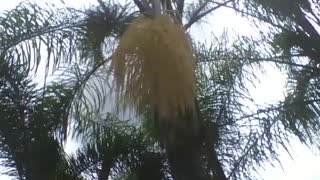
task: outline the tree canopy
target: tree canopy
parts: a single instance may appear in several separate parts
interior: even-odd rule
[[[168,152],[170,147],[163,143],[164,128],[153,118],[155,110],[145,107],[139,116],[129,112],[120,112],[115,102],[115,93],[111,91],[114,74],[110,62],[119,41],[132,21],[138,17],[149,15],[143,0],[123,3],[98,0],[97,4],[86,9],[76,9],[68,7],[57,7],[53,5],[40,5],[30,2],[23,2],[14,9],[4,12],[0,18],[0,158],[5,159],[2,163],[8,170],[3,173],[22,180],[52,179],[140,179],[173,179],[177,171],[172,164],[183,164],[184,153],[193,148],[187,145],[175,152],[173,159]],[[200,132],[196,139],[200,147],[196,153],[202,160],[197,164],[206,179],[255,179],[254,172],[267,162],[272,163],[279,158],[278,151],[280,146],[289,152],[288,146],[293,135],[297,136],[306,145],[319,145],[319,75],[319,19],[320,7],[316,0],[275,1],[267,0],[202,0],[189,2],[182,0],[166,2],[163,6],[176,17],[186,31],[190,40],[195,61],[196,91],[195,100],[200,121]],[[253,23],[271,28],[267,30],[261,29],[261,38],[241,37],[230,41],[227,33],[214,37],[207,43],[197,42],[188,29],[219,8],[230,8],[244,16]],[[256,104],[248,89],[248,84],[254,84],[258,78],[256,73],[262,70],[266,63],[271,63],[288,73],[287,90],[284,101],[262,106]],[[65,154],[64,145],[68,136],[73,136],[82,144],[75,154]],[[44,81],[39,83],[31,77],[40,72],[44,72]]]

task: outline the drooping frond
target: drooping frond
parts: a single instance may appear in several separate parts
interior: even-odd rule
[[[76,22],[77,18],[69,14],[63,9],[58,9],[51,6],[44,8],[35,4],[23,2],[14,9],[6,12],[0,16],[0,48],[1,60],[9,62],[16,65],[23,65],[25,71],[36,70],[41,62],[39,61],[45,61],[46,68],[56,68],[61,63],[66,63],[70,62],[74,54],[70,53],[74,51],[74,45],[76,37],[75,35],[79,25]]]
[[[18,67],[10,66],[5,63],[1,63],[2,67],[6,69],[0,73],[0,113],[1,117],[0,126],[0,158],[6,159],[0,164],[8,168],[6,174],[15,177],[20,177],[20,179],[78,179],[68,172],[68,168],[64,156],[63,147],[61,143],[61,131],[67,122],[69,113],[68,108],[71,101],[70,94],[67,88],[60,88],[56,86],[52,86],[45,89],[36,88],[36,84],[32,82],[26,73]]]
[[[112,2],[109,0],[105,2],[99,0],[99,5],[96,7],[88,9],[84,12],[85,16],[84,23],[82,29],[84,30],[84,34],[81,40],[80,49],[81,56],[93,58],[95,63],[101,63],[105,59],[104,55],[109,48],[110,50],[111,43],[110,38],[119,38],[123,33],[128,25],[134,17],[135,12],[132,12],[132,6],[130,3],[123,5],[116,3]],[[105,46],[107,44],[106,41],[110,43],[107,47],[107,50]]]

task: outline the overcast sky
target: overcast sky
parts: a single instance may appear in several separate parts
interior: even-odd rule
[[[313,153],[306,147],[301,145],[297,140],[292,140],[292,146],[294,161],[289,157],[285,151],[281,150],[281,156],[280,160],[282,161],[283,169],[276,162],[274,167],[267,165],[261,171],[260,176],[267,180],[320,180],[320,172],[318,168],[320,167],[320,157]],[[207,23],[202,23],[191,30],[198,40],[210,40],[210,35],[212,31],[216,34],[221,34],[226,27],[232,32],[236,32],[242,35],[251,35],[256,32],[245,19],[236,15],[231,10],[219,10],[207,19]],[[280,100],[283,98],[283,94],[285,82],[285,76],[278,71],[272,68],[268,68],[268,71],[264,74],[260,76],[260,84],[257,84],[256,88],[251,91],[256,101],[261,104]],[[1,0],[0,12],[14,8],[20,0]],[[88,6],[89,3],[95,3],[95,0],[64,0],[66,4],[78,7]],[[61,4],[61,0],[52,0],[48,2]],[[67,147],[67,151],[72,151],[74,148],[72,145]],[[4,176],[0,176],[0,180],[9,180],[9,178]],[[38,0],[38,2],[43,2],[43,0]]]

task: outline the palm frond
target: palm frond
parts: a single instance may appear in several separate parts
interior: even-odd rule
[[[208,174],[216,178],[221,178],[221,172],[218,167],[222,165],[223,171],[228,179],[254,179],[251,173],[259,169],[255,168],[262,165],[267,162],[271,163],[278,158],[277,150],[279,145],[284,148],[288,148],[290,133],[285,131],[281,119],[281,106],[269,106],[263,107],[256,105],[249,93],[248,84],[256,82],[255,72],[260,70],[261,66],[259,59],[265,59],[268,54],[260,51],[257,42],[253,42],[247,38],[231,43],[224,37],[214,39],[215,44],[209,45],[196,44],[194,49],[197,61],[197,97],[199,104],[201,117],[204,121],[202,130],[204,139],[204,157],[203,161]]]
[[[155,175],[154,171],[149,173],[144,172],[142,175],[140,169],[146,170],[155,166],[155,164],[149,164],[149,166],[144,166],[144,164],[150,162],[147,160],[165,161],[165,157],[161,153],[155,146],[153,141],[148,140],[141,131],[134,126],[122,121],[115,119],[112,125],[110,118],[108,121],[104,120],[99,122],[99,120],[94,121],[94,116],[91,122],[97,125],[92,125],[92,134],[89,135],[90,139],[87,139],[87,145],[84,146],[73,155],[69,161],[76,172],[83,173],[88,177],[105,178],[111,177],[115,178],[120,177],[129,172],[140,176]],[[159,167],[154,170],[158,173],[164,172],[160,169],[163,165],[161,162]],[[101,125],[101,123],[109,122],[109,124]],[[152,158],[148,157],[152,154]]]
[[[0,113],[2,117],[0,131],[0,150],[3,158],[5,158],[4,165],[9,168],[8,175],[18,177],[21,179],[27,178],[36,179],[49,179],[57,177],[69,177],[69,179],[78,177],[69,173],[65,163],[64,154],[59,138],[56,136],[68,118],[68,108],[65,108],[71,103],[68,94],[60,93],[61,97],[56,92],[56,88],[51,89],[50,87],[46,90],[40,89],[29,79],[28,75],[15,66],[11,68],[7,67],[7,74],[3,70],[0,79],[0,100],[1,108]]]
[[[61,63],[68,63],[72,58],[73,54],[71,54],[73,47],[69,45],[74,43],[73,37],[74,37],[78,27],[75,17],[67,16],[64,10],[61,9],[45,8],[40,7],[35,4],[27,3],[22,3],[14,9],[7,12],[0,17],[0,33],[1,37],[0,52],[3,60],[12,64],[19,65],[23,65],[25,71],[36,70],[41,60],[46,59],[46,67],[56,67]]]
[[[136,15],[135,14],[132,9],[133,9],[132,5],[129,3],[122,5],[117,3],[111,2],[110,0],[105,2],[99,1],[99,5],[96,7],[85,11],[85,17],[83,26],[84,34],[81,40],[80,48],[81,56],[85,57],[89,57],[93,58],[95,63],[98,64],[105,60],[105,56],[106,50],[108,51],[104,45],[114,38],[119,38],[124,32],[126,28]]]
[[[234,0],[230,0],[219,2],[208,0],[198,0],[200,1],[195,1],[186,6],[185,12],[184,12],[186,20],[187,21],[184,26],[185,29],[189,29],[194,23],[197,23],[204,20],[205,16],[206,17],[214,11],[226,5],[230,4],[235,1]]]

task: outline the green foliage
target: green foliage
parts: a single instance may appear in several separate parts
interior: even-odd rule
[[[11,68],[7,66],[6,71],[2,71],[0,78],[0,113],[2,117],[0,124],[0,147],[1,157],[6,159],[3,165],[10,169],[5,174],[17,176],[21,179],[54,179],[61,176],[72,178],[77,178],[77,176],[68,172],[68,168],[63,168],[66,164],[63,150],[61,145],[55,135],[68,118],[68,113],[65,107],[71,102],[65,100],[68,96],[58,96],[49,92],[38,89],[30,80],[26,74],[21,74],[19,68]],[[3,62],[2,66],[7,65]]]
[[[22,179],[109,179],[171,179],[173,171],[169,164],[165,146],[159,145],[163,136],[163,127],[156,121],[151,121],[152,110],[145,108],[145,116],[127,120],[120,119],[118,115],[108,109],[111,105],[107,98],[111,97],[109,84],[112,73],[109,67],[109,61],[113,51],[113,46],[135,16],[139,15],[130,3],[123,5],[109,1],[105,2],[99,1],[98,6],[82,11],[69,8],[58,9],[52,6],[42,7],[29,3],[22,3],[14,9],[3,14],[0,19],[0,157],[6,160],[2,162],[8,169],[5,174]],[[304,143],[319,143],[319,68],[319,33],[314,29],[320,24],[317,15],[320,6],[311,1],[266,1],[262,0],[226,1],[198,1],[191,4],[180,5],[181,0],[176,4],[185,9],[179,13],[184,17],[186,29],[203,17],[221,7],[233,8],[244,15],[270,24],[275,28],[269,33],[277,33],[260,41],[242,37],[233,42],[229,41],[227,35],[212,39],[210,44],[193,43],[194,55],[196,59],[197,91],[196,100],[200,114],[201,136],[196,138],[201,146],[199,154],[202,158],[200,164],[203,168],[207,177],[214,179],[254,179],[251,173],[267,162],[278,160],[277,150],[280,146],[288,150],[289,137],[294,134]],[[288,91],[284,101],[274,105],[256,106],[250,94],[247,86],[257,80],[256,72],[261,71],[265,62],[276,63],[279,67],[288,69]],[[31,80],[30,76],[42,63],[46,65],[46,74],[53,73],[51,82],[46,82],[42,88]],[[72,155],[66,155],[63,148],[69,130],[82,143],[80,149]]]
[[[269,32],[269,40],[272,44],[274,53],[285,58],[279,60],[280,67],[288,69],[288,78],[287,93],[285,101],[279,104],[280,112],[282,115],[281,120],[285,128],[293,132],[303,142],[311,145],[318,144],[318,131],[320,122],[319,119],[319,98],[318,94],[319,88],[317,84],[319,77],[319,55],[320,51],[319,46],[320,35],[318,29],[320,24],[319,17],[320,8],[317,1],[310,0],[290,1],[276,1],[256,0],[252,1],[242,1],[245,5],[245,9],[241,9],[240,6],[234,10],[243,12],[246,16],[261,20],[270,25],[276,30]]]
[[[73,50],[71,45],[73,42],[74,33],[78,27],[74,27],[75,21],[74,23],[75,17],[67,16],[63,9],[60,10],[56,9],[44,9],[34,4],[26,3],[22,3],[14,9],[3,14],[0,18],[1,25],[0,30],[1,41],[0,48],[2,59],[12,65],[22,66],[24,71],[36,70],[40,63],[41,59],[47,59],[46,65],[55,68],[62,62],[70,62],[72,54],[70,54]]]
[[[89,9],[84,12],[85,16],[83,27],[82,27],[85,33],[81,42],[80,47],[80,51],[83,57],[93,57],[94,61],[96,65],[101,64],[104,60],[105,47],[103,46],[105,43],[105,39],[115,38],[119,38],[123,34],[124,30],[134,17],[135,14],[130,11],[133,7],[129,3],[123,6],[119,4],[113,4],[110,0],[107,2],[98,1],[100,5],[93,9]],[[109,45],[112,46],[112,42],[108,42]]]
[[[245,38],[236,42],[229,42],[225,36],[211,40],[216,43],[213,43],[209,46],[200,44],[195,46],[198,67],[197,71],[198,77],[198,97],[201,114],[201,118],[205,121],[204,126],[204,140],[206,156],[209,171],[213,159],[212,152],[217,151],[219,160],[223,165],[224,170],[228,178],[237,179],[254,179],[250,172],[257,170],[257,166],[262,165],[266,162],[271,162],[278,159],[277,150],[278,146],[286,146],[288,142],[288,133],[283,130],[283,126],[278,119],[278,108],[272,106],[268,107],[257,107],[248,93],[248,84],[256,79],[255,74],[262,66],[261,60],[265,58],[263,54],[258,52],[256,42]],[[214,173],[215,168],[211,166],[211,173]],[[213,143],[215,144],[215,149],[212,149]]]
[[[105,125],[100,124],[96,127],[102,130],[87,137],[91,137],[84,147],[76,152],[76,154],[71,157],[70,162],[78,173],[83,173],[90,177],[96,177],[106,179],[109,177],[122,179],[124,175],[134,175],[146,179],[150,178],[155,179],[160,179],[164,177],[163,173],[167,167],[164,164],[165,159],[164,154],[159,151],[155,143],[147,138],[142,131],[131,125],[126,125],[128,124],[115,119],[112,124],[110,119],[107,121],[100,121],[103,122],[108,122],[111,124]],[[95,139],[96,135],[100,136]],[[146,173],[145,170],[149,170]]]

